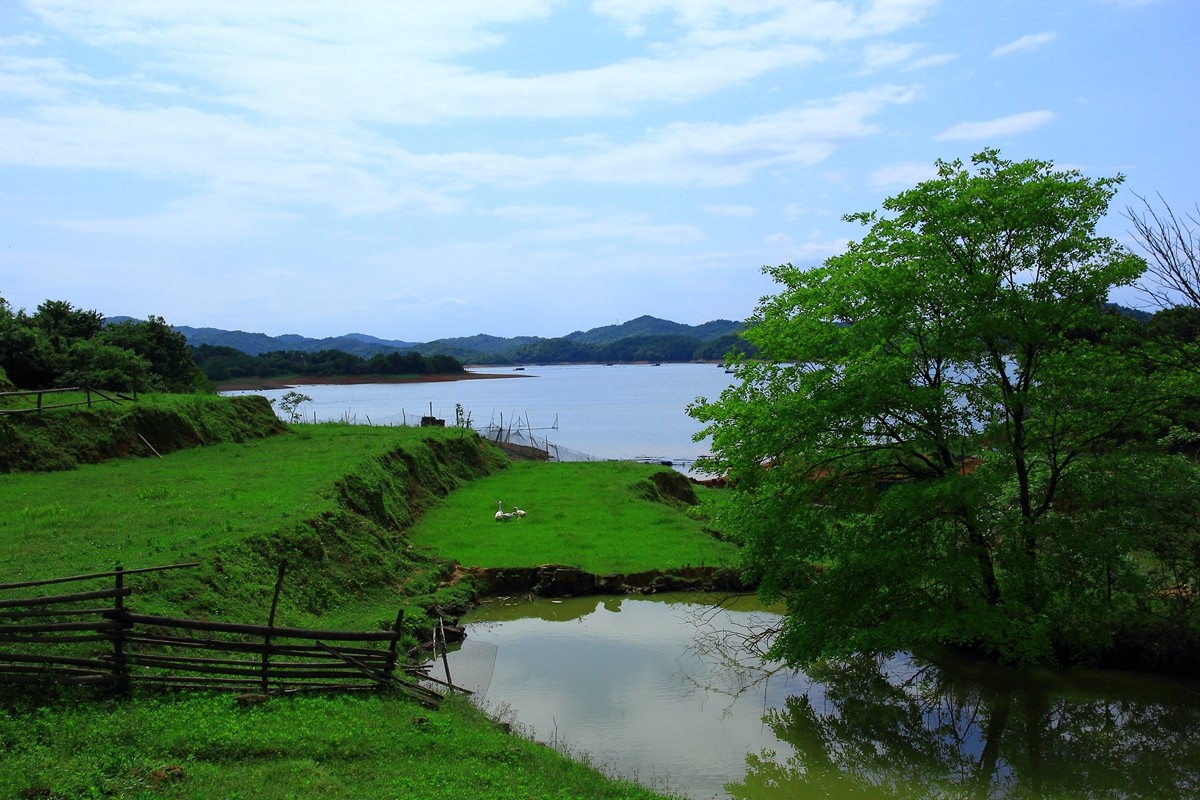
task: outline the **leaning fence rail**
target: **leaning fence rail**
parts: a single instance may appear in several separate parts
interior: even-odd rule
[[[268,625],[164,617],[131,612],[124,603],[133,592],[124,579],[131,574],[199,566],[193,563],[133,570],[115,569],[110,572],[0,585],[0,684],[89,684],[126,692],[135,684],[177,688],[207,688],[266,694],[318,690],[359,690],[389,687],[402,689],[422,703],[436,705],[442,696],[428,686],[427,676],[415,669],[398,666],[398,644],[404,616],[401,610],[390,630],[357,632],[295,628],[274,625],[274,613],[284,572],[281,567]],[[44,595],[4,597],[7,592],[66,583],[112,579],[108,588]]]
[[[109,393],[90,387],[77,387],[0,392],[0,404],[9,398],[36,397],[36,405],[23,406],[7,408],[0,406],[0,414],[35,412],[40,413],[48,409],[82,406],[92,407],[93,403],[110,402],[118,404],[122,401],[137,401],[136,391],[132,395],[120,392]],[[84,400],[48,404],[44,402],[44,396],[65,393],[84,393]]]

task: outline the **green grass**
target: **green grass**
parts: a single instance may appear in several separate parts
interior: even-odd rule
[[[573,798],[661,798],[658,794],[625,781],[611,781],[598,771],[505,730],[465,702],[451,702],[432,712],[400,697],[386,695],[279,697],[260,705],[242,706],[229,695],[192,694],[143,698],[135,702],[108,701],[76,703],[65,698],[47,706],[0,711],[0,798],[251,798],[269,800],[299,798],[416,798],[429,799],[494,798],[498,800]]]
[[[419,429],[358,426],[297,426],[294,433],[239,444],[227,443],[178,451],[164,458],[121,459],[61,472],[0,474],[0,575],[0,581],[16,581],[101,571],[119,562],[133,569],[199,557],[225,544],[312,518],[333,508],[333,481],[387,448],[420,441],[426,436]]]
[[[444,502],[424,515],[410,532],[414,542],[470,567],[524,567],[550,563],[569,564],[594,573],[625,573],[690,566],[730,566],[736,559],[736,547],[713,537],[700,513],[685,514],[675,505],[646,499],[650,476],[664,468],[628,462],[555,463],[517,462],[509,469],[476,480],[451,494]],[[507,512],[518,506],[527,512],[525,518],[498,524],[494,515],[501,500]],[[711,502],[711,492],[701,491],[700,496]]]
[[[103,571],[118,562],[130,569],[200,559],[201,569],[135,576],[128,604],[137,611],[263,622],[278,562],[289,563],[278,624],[367,630],[390,624],[400,603],[417,621],[428,607],[461,604],[466,587],[438,588],[445,566],[409,543],[405,529],[415,512],[425,511],[413,534],[466,563],[536,564],[559,560],[600,572],[732,563],[734,550],[705,531],[702,517],[660,500],[649,478],[659,468],[628,464],[517,464],[505,469],[498,452],[462,441],[460,431],[332,425],[295,425],[288,434],[177,450],[162,458],[127,458],[55,472],[0,474],[0,583]],[[0,699],[0,798],[343,798],[654,798],[658,794],[618,780],[503,730],[464,702],[431,712],[388,694],[274,698],[262,706],[240,707],[230,695],[156,695],[142,690],[130,701],[102,700],[92,695]],[[493,519],[498,498],[529,510],[524,520],[501,525]],[[104,430],[105,418],[87,414],[86,434]]]

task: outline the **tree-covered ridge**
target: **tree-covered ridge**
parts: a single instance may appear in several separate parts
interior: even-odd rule
[[[717,320],[692,326],[643,315],[622,324],[574,332],[561,337],[546,338],[534,336],[500,337],[480,333],[473,336],[446,338],[420,343],[381,339],[363,334],[349,334],[339,337],[315,339],[294,335],[272,337],[265,334],[181,326],[177,328],[192,346],[210,345],[233,348],[253,356],[274,352],[292,351],[306,353],[337,351],[368,358],[381,353],[414,352],[427,357],[449,355],[465,363],[510,364],[533,363],[575,363],[605,361],[669,361],[720,360],[740,341],[736,337],[744,325],[740,322]]]
[[[215,382],[244,378],[264,378],[286,376],[326,377],[355,376],[453,375],[465,372],[462,363],[450,356],[442,354],[427,357],[415,352],[404,353],[393,351],[365,357],[335,350],[324,350],[313,353],[296,350],[268,352],[253,356],[231,347],[207,345],[201,345],[193,349],[195,361],[209,378]]]

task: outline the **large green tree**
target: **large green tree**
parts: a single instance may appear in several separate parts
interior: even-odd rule
[[[760,303],[745,332],[760,357],[736,362],[737,383],[712,402],[702,401],[690,408],[714,439],[711,469],[728,475],[735,488],[726,526],[744,536],[744,565],[766,599],[787,599],[788,612],[773,653],[797,664],[850,652],[892,651],[934,642],[963,644],[1018,662],[1089,658],[1107,652],[1136,615],[1156,613],[1165,589],[1196,577],[1195,468],[1151,442],[1172,385],[1120,329],[1133,323],[1104,310],[1110,290],[1136,281],[1145,263],[1096,231],[1121,178],[1091,179],[1037,160],[1011,162],[989,149],[963,162],[938,162],[938,176],[883,202],[883,211],[847,216],[868,228],[863,238],[817,268],[766,267],[780,289]],[[1174,617],[1185,629],[1195,619],[1190,605]],[[1152,572],[1172,553],[1176,573]],[[1175,542],[1158,556],[1168,526]]]

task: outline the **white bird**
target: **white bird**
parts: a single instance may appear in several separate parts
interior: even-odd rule
[[[514,506],[514,511],[512,515],[518,518],[518,519],[523,518],[526,514],[526,512],[518,507]]]
[[[507,519],[507,515],[503,511],[502,505],[502,501],[498,501],[498,511],[496,512],[495,519],[498,521],[504,521]]]

